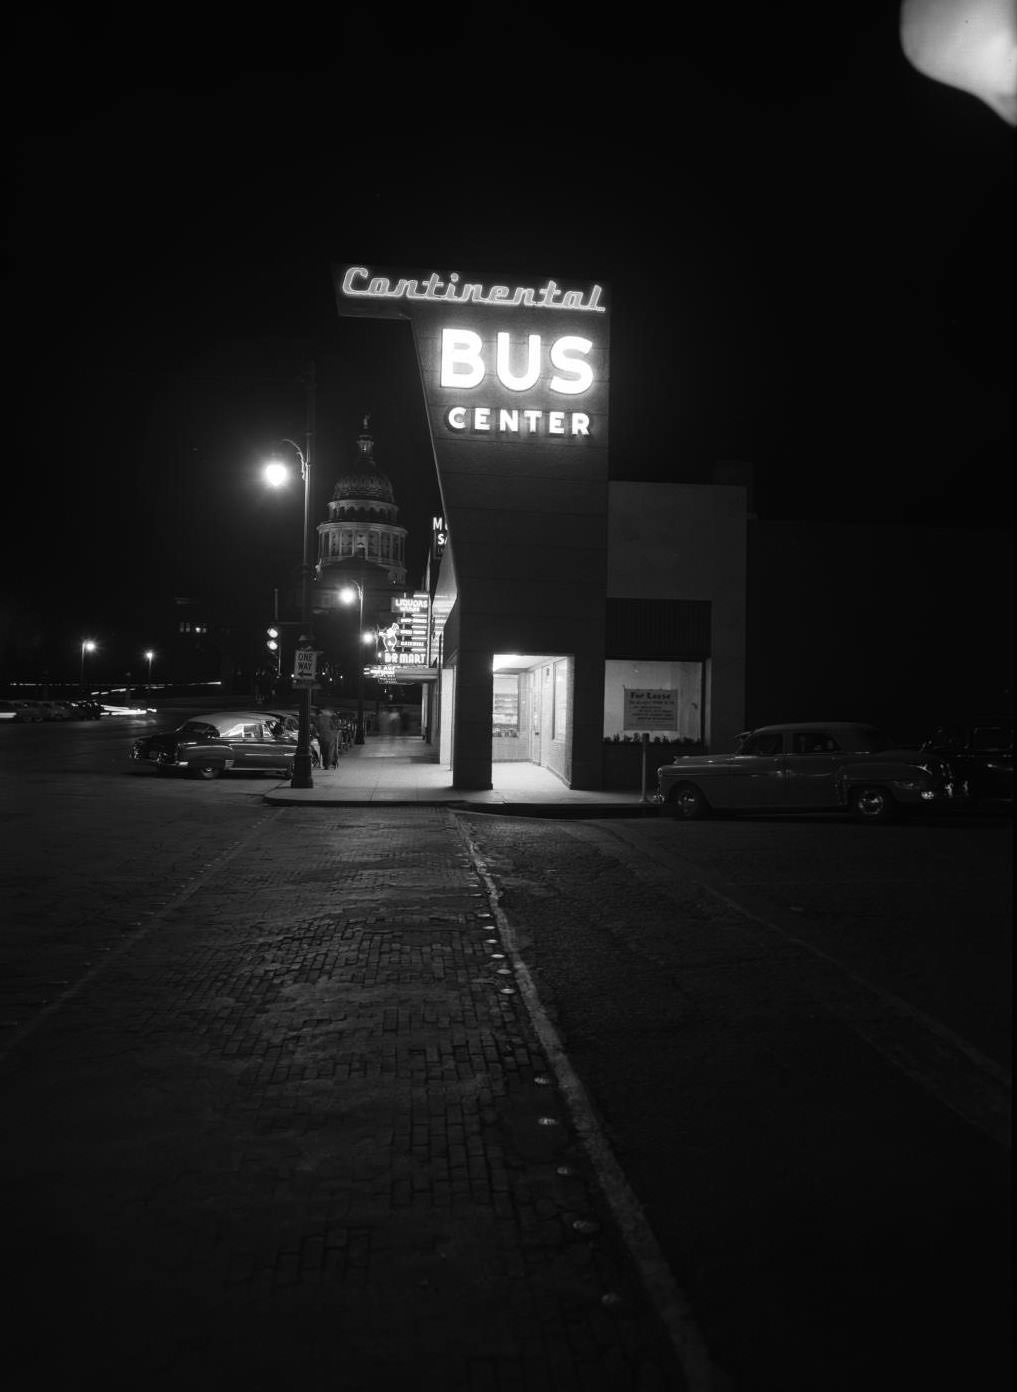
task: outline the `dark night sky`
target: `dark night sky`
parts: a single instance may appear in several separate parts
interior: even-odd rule
[[[760,516],[1010,525],[1011,481],[1013,130],[976,99],[918,76],[900,55],[896,4],[847,6],[713,6],[665,31],[657,8],[630,8],[620,20],[476,18],[473,10],[346,10],[326,28],[319,19],[244,28],[201,14],[177,32],[124,31],[123,20],[46,15],[23,26],[13,59],[23,84],[7,101],[18,169],[5,285],[16,445],[7,460],[7,624],[73,656],[83,631],[132,633],[159,597],[196,590],[231,603],[281,584],[300,551],[300,510],[264,495],[254,465],[274,439],[303,432],[303,396],[294,376],[310,354],[321,364],[315,512],[319,517],[366,409],[410,533],[413,582],[437,496],[406,326],[338,319],[328,271],[333,260],[600,279],[612,286],[612,476],[704,481],[716,460],[752,461]]]

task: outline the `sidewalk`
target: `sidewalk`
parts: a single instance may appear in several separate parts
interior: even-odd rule
[[[408,1392],[683,1392],[673,1350],[636,1274],[514,981],[514,965],[459,824],[449,808],[390,808],[366,818],[337,808],[307,819],[267,809],[256,825],[129,936],[2,1057],[8,1200],[4,1235],[9,1287],[5,1357],[15,1388],[142,1389],[146,1392]]]
[[[451,769],[435,762],[432,749],[419,737],[368,735],[363,746],[353,746],[344,753],[336,770],[314,769],[312,789],[294,789],[284,782],[264,795],[269,804],[325,806],[391,804],[443,806],[544,816],[657,816],[656,807],[642,803],[639,791],[572,790],[547,769],[530,763],[502,762],[493,764],[493,788],[489,790],[461,790],[453,788]],[[646,792],[655,792],[655,782]]]

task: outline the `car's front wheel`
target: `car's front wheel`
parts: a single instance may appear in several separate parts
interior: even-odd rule
[[[856,819],[862,822],[871,823],[886,822],[892,820],[896,812],[896,804],[888,791],[880,786],[863,786],[854,790],[851,796],[851,809]]]
[[[692,784],[681,784],[671,792],[667,805],[673,817],[684,820],[702,819],[708,816],[711,810],[706,798],[700,789]]]
[[[199,764],[191,766],[192,775],[200,779],[209,780],[219,778],[223,771],[222,765],[209,763],[210,764]]]

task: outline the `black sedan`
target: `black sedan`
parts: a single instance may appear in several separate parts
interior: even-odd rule
[[[131,747],[131,758],[160,770],[183,770],[198,778],[215,779],[228,769],[263,770],[287,775],[291,773],[297,745],[296,720],[291,716],[263,711],[231,710],[205,713],[191,718],[175,729],[136,739]]]
[[[973,803],[980,806],[1012,808],[1014,779],[1013,760],[1013,716],[1004,716],[956,721],[938,726],[922,745],[923,750],[930,751],[948,760],[957,776],[963,783]]]

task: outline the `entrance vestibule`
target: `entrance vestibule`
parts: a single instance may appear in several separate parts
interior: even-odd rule
[[[493,659],[492,765],[530,763],[546,768],[568,784],[571,777],[573,689],[573,660],[572,655],[496,654]]]

